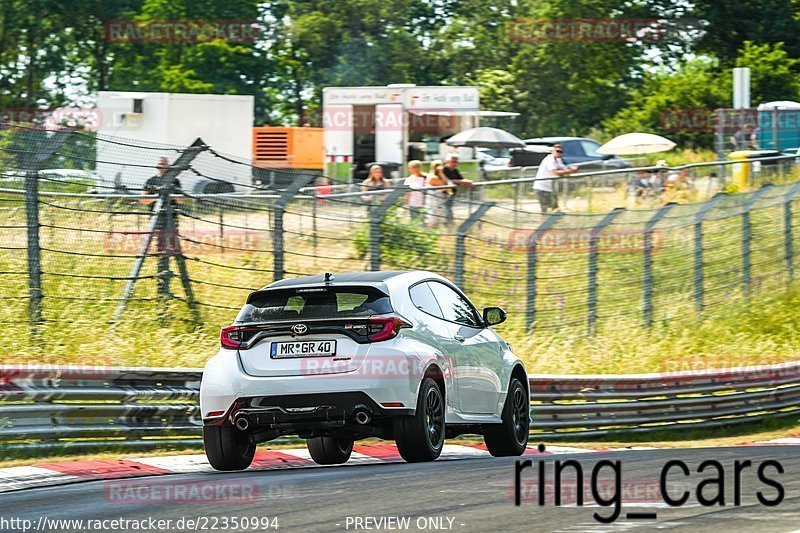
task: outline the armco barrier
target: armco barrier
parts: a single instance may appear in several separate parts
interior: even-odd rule
[[[197,402],[201,371],[197,369],[25,366],[0,365],[0,450],[31,448],[161,447],[171,445],[199,444],[201,421]],[[772,417],[800,415],[800,361],[782,364],[704,371],[686,371],[670,373],[612,375],[532,375],[530,379],[533,422],[531,436],[533,440],[597,436],[625,432],[642,432],[726,425]]]

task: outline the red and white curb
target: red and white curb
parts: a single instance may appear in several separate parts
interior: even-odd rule
[[[94,480],[102,480],[195,473],[214,473],[204,454],[187,455],[157,456],[111,460],[97,460],[50,462],[27,466],[0,468],[0,493],[39,487],[47,487]],[[258,471],[321,467],[313,462],[306,448],[258,451],[249,470]],[[403,462],[395,445],[388,443],[356,445],[349,461],[342,466],[399,463]],[[445,444],[439,460],[481,459],[491,457],[484,444],[466,445],[449,445]],[[536,447],[529,446],[525,455],[569,454],[621,451],[654,450],[659,448],[642,446],[606,449],[593,449],[551,445],[547,445],[544,452],[539,452]],[[767,441],[750,443],[749,446],[776,445],[800,445],[800,437],[788,437]]]
[[[86,481],[193,473],[214,473],[204,454],[159,456],[111,460],[97,460],[54,462],[0,469],[0,493],[32,488],[61,485]],[[315,467],[321,467],[313,462],[306,448],[258,451],[249,470],[257,471]],[[349,461],[342,466],[403,462],[395,445],[387,443],[366,445],[356,445]],[[491,457],[484,444],[468,445],[451,445],[445,444],[439,460],[481,459]],[[545,454],[587,453],[599,450],[560,446],[546,446]],[[529,447],[525,455],[537,455],[541,453],[534,447]]]

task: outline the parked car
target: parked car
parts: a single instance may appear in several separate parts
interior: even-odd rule
[[[251,465],[256,445],[284,434],[296,434],[305,439],[312,459],[319,464],[339,464],[349,460],[355,440],[370,437],[395,439],[400,455],[409,462],[430,461],[439,457],[445,439],[465,433],[483,433],[489,452],[496,456],[519,456],[526,449],[529,427],[529,391],[526,370],[509,346],[491,327],[504,321],[507,315],[500,307],[487,307],[480,313],[459,288],[439,275],[422,271],[381,271],[316,275],[278,281],[251,294],[232,325],[221,329],[221,349],[205,366],[200,392],[205,451],[211,465],[218,470],[241,470]]]
[[[476,152],[476,156],[479,162],[483,163],[483,169],[487,172],[506,170],[511,166],[511,157],[497,157],[486,151],[479,149]]]
[[[576,137],[544,137],[538,138],[524,139],[527,148],[512,150],[512,166],[537,166],[548,153],[554,144],[561,144],[564,149],[563,161],[569,165],[578,165],[584,172],[612,169],[627,168],[631,166],[628,161],[617,156],[600,154],[596,151],[602,144],[592,139]]]

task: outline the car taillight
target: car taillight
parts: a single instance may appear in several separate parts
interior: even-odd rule
[[[369,322],[368,335],[368,339],[373,342],[377,342],[392,339],[398,334],[401,328],[412,327],[410,323],[398,315],[391,315],[387,316],[378,316],[370,317]]]
[[[255,332],[259,331],[259,328],[251,327],[245,327],[232,325],[221,328],[220,339],[221,346],[225,348],[244,350],[249,348],[248,344]]]

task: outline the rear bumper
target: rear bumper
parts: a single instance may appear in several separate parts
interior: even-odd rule
[[[232,415],[237,416],[247,416],[252,426],[279,429],[325,426],[342,426],[353,422],[357,411],[363,411],[369,414],[371,419],[413,414],[413,408],[387,408],[380,405],[364,392],[347,392],[269,396],[259,396],[241,399]],[[220,422],[219,418],[210,418],[203,421],[210,425]]]
[[[336,420],[350,415],[359,404],[367,405],[376,416],[386,416],[414,414],[420,376],[410,375],[379,376],[354,372],[334,374],[263,377],[248,375],[243,369],[235,352],[222,350],[209,361],[204,369],[200,393],[201,416],[205,425],[218,424],[226,420],[231,421],[236,411],[243,409],[258,410],[259,420],[272,423],[282,423],[288,419],[297,420],[314,415],[321,421]],[[383,405],[395,403],[396,407]]]

